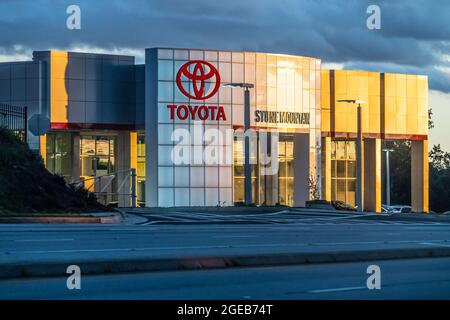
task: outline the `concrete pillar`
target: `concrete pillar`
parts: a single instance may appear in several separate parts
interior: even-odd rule
[[[118,207],[130,207],[131,205],[130,187],[131,187],[130,181],[130,177],[129,173],[131,162],[130,131],[120,131],[117,138],[117,148],[116,152],[117,168],[118,173],[117,176],[117,192],[119,193],[118,200]]]
[[[322,199],[329,201],[331,201],[331,144],[331,137],[323,137],[322,140],[322,150],[321,154],[322,160],[322,191],[321,189],[322,195]]]
[[[310,171],[310,149],[309,144],[310,140],[308,134],[294,134],[294,202],[294,206],[305,206],[305,202],[310,199],[309,181]]]
[[[74,133],[72,136],[72,182],[79,181],[81,176],[81,168],[80,149],[80,141],[81,141],[79,133]]]
[[[363,144],[363,191],[364,189],[363,195],[364,211],[381,212],[381,139],[371,139],[365,138]]]
[[[428,163],[428,140],[423,140],[421,141],[412,141],[411,146],[411,204],[413,212],[423,212],[427,213],[429,210],[429,204]]]

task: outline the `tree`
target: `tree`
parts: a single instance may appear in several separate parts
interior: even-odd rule
[[[438,212],[441,212],[450,210],[450,153],[442,150],[440,144],[433,146],[432,150],[429,153],[429,188],[430,192],[429,201],[431,210]]]
[[[391,170],[390,175],[391,179],[391,203],[396,204],[411,204],[411,141],[401,141],[383,141],[383,148],[387,148],[395,150],[390,155],[390,166]],[[450,153],[443,150],[439,144],[433,146],[429,154],[429,202],[430,210],[441,212],[450,210]],[[432,109],[430,108],[428,114],[428,126],[430,130],[434,128],[434,123],[432,120]],[[383,160],[383,166],[386,164]],[[385,175],[383,175],[383,180],[385,179]],[[383,181],[383,186],[385,185],[385,181]]]

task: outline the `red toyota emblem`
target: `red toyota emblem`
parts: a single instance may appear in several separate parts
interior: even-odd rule
[[[216,94],[219,89],[220,85],[220,77],[219,73],[215,67],[210,63],[206,61],[198,60],[193,60],[188,62],[181,66],[177,74],[176,80],[179,90],[186,96],[192,99],[198,100],[202,100],[207,99],[211,97]],[[192,81],[193,89],[193,95],[189,93],[189,91],[184,88],[182,81],[182,75]],[[206,88],[206,81],[215,78],[215,84],[213,89],[209,93],[205,92]],[[192,73],[189,70],[189,66],[194,65]],[[211,85],[214,84],[210,81]]]

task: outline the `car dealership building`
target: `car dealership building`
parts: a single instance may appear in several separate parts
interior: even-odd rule
[[[357,110],[354,104],[339,102],[347,99],[362,100],[362,156],[363,206],[365,210],[381,212],[381,140],[411,140],[411,204],[415,212],[428,212],[428,81],[427,76],[323,69],[318,58],[262,53],[192,49],[146,48],[145,65],[135,64],[135,58],[130,56],[52,51],[34,51],[32,61],[0,63],[0,103],[28,107],[29,119],[36,114],[41,132],[27,134],[30,148],[39,150],[49,171],[63,175],[68,182],[84,181],[90,190],[101,188],[96,179],[113,175],[108,187],[110,201],[117,201],[120,206],[130,206],[130,198],[126,196],[131,186],[128,171],[136,167],[138,204],[150,207],[195,206],[231,206],[243,203],[245,196],[245,137],[250,137],[249,157],[251,161],[251,202],[256,205],[274,205],[303,206],[307,200],[318,197],[355,204]],[[249,84],[249,114],[245,109],[245,89],[229,84]]]

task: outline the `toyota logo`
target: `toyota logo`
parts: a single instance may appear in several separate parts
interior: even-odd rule
[[[188,62],[181,66],[177,74],[176,81],[178,87],[181,92],[186,96],[192,99],[198,100],[202,100],[207,99],[211,97],[216,94],[220,86],[220,77],[219,73],[215,67],[210,63],[206,61],[198,60],[193,60]],[[193,94],[189,93],[189,91],[184,88],[182,80],[182,76],[184,76],[188,79],[192,81]],[[210,79],[209,83],[214,84],[210,81],[215,79],[215,83],[214,88],[210,91],[206,93],[206,81]],[[190,72],[189,68],[192,64],[193,66],[192,72]]]

